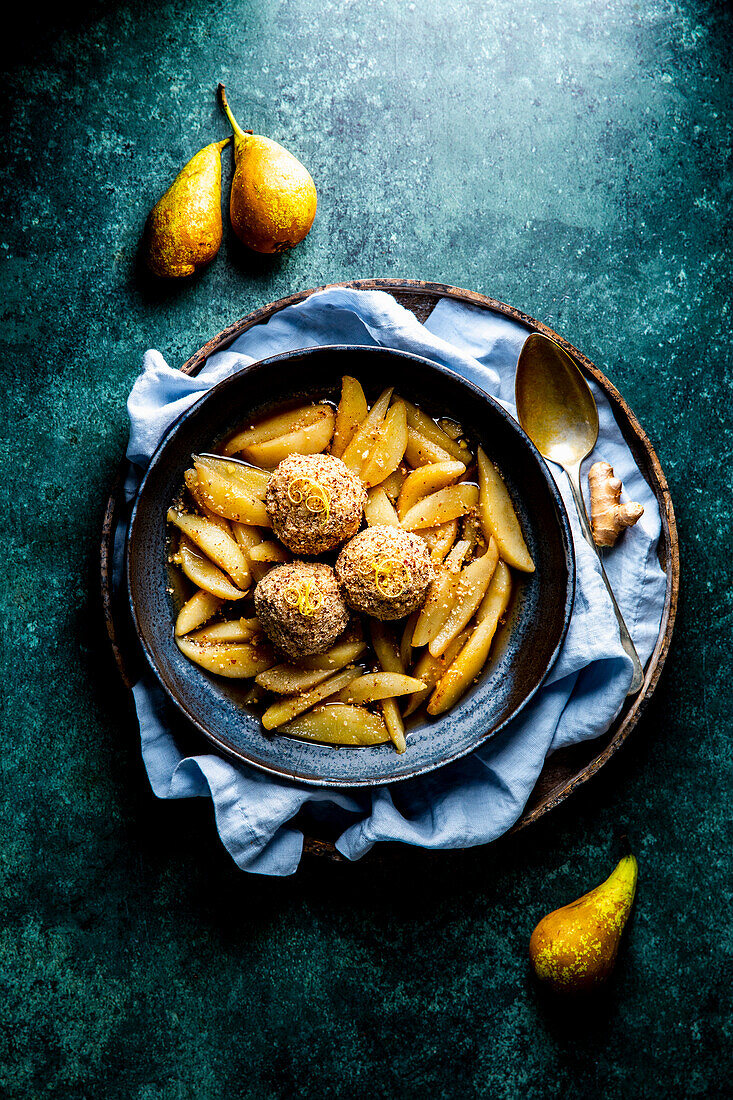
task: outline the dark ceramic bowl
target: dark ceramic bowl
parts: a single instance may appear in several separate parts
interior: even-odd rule
[[[575,569],[570,528],[561,498],[544,461],[516,422],[490,397],[446,368],[416,356],[373,347],[333,346],[286,353],[264,360],[219,383],[176,421],[155,453],[143,481],[132,513],[127,546],[127,579],[133,621],[149,663],[166,692],[194,725],[222,750],[241,761],[277,775],[316,785],[355,786],[389,783],[430,771],[474,750],[504,727],[533,697],[556,658],[567,629],[574,595]],[[174,642],[173,628],[180,600],[176,598],[177,579],[167,561],[166,509],[178,493],[192,452],[212,449],[247,417],[264,415],[286,401],[338,401],[341,376],[346,373],[359,377],[370,401],[388,384],[433,416],[453,416],[498,465],[510,491],[537,569],[531,576],[514,575],[519,581],[508,622],[497,637],[490,661],[475,686],[449,712],[435,719],[419,718],[408,730],[406,753],[398,755],[390,744],[360,748],[335,748],[264,732],[258,717],[242,702],[250,683],[216,678],[185,659]]]

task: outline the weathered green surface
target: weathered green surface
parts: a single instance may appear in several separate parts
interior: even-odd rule
[[[438,3],[370,0],[97,4],[50,15],[7,52],[3,222],[4,422],[8,427],[3,483],[6,728],[2,743],[2,1042],[1,1094],[10,1097],[155,1098],[681,1096],[722,1095],[731,1071],[730,419],[730,8],[707,0],[442,0]],[[149,345],[177,364],[214,332],[258,305],[303,287],[369,275],[435,279],[485,291],[552,324],[608,371],[648,429],[670,479],[683,541],[683,588],[675,647],[656,701],[619,761],[539,828],[489,850],[431,856],[407,851],[352,867],[312,864],[288,882],[241,875],[218,844],[208,802],[155,803],[142,770],[133,726],[105,650],[93,596],[102,501],[125,440],[124,398]],[[230,238],[204,277],[183,287],[153,287],[136,272],[136,248],[147,211],[196,148],[227,133],[212,92],[223,78],[240,121],[286,144],[309,166],[319,188],[319,213],[308,241],[286,258],[253,259]],[[606,877],[616,856],[614,836],[627,825],[642,867],[638,903],[609,998],[589,1009],[567,1010],[543,1001],[527,978],[526,942],[538,916]]]

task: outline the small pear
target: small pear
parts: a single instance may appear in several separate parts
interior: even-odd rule
[[[538,978],[557,993],[578,993],[590,991],[604,982],[612,972],[622,933],[632,907],[637,883],[638,867],[635,857],[629,854],[623,857],[606,881],[577,900],[548,914],[539,922],[531,936],[529,950],[531,963]]]
[[[232,139],[228,138],[220,142],[209,144],[198,152],[184,167],[150,213],[146,226],[146,258],[149,269],[157,276],[165,278],[179,278],[191,276],[211,261],[219,250],[222,238],[221,191],[221,151]]]
[[[235,233],[243,244],[256,252],[269,254],[286,251],[304,239],[311,227],[316,213],[317,197],[313,179],[300,161],[279,144],[265,137],[243,131],[234,118],[227,101],[224,85],[219,83],[218,91],[221,104],[233,128],[235,165],[230,198],[230,218]]]

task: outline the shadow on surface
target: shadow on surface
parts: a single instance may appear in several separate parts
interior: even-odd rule
[[[287,268],[290,257],[289,252],[270,254],[263,254],[255,252],[243,245],[235,235],[230,225],[225,211],[225,218],[224,241],[221,249],[226,252],[226,261],[238,271],[251,284],[256,285],[269,282],[274,275],[284,272]],[[228,205],[228,186],[225,185],[225,209]]]

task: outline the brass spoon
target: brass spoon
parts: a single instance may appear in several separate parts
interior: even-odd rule
[[[568,476],[584,537],[598,555],[603,579],[610,596],[619,626],[622,646],[633,662],[633,675],[627,695],[636,694],[643,683],[643,668],[605,571],[602,558],[594,541],[581,488],[580,473],[581,463],[592,451],[597,440],[599,427],[597,406],[588,385],[570,356],[554,341],[537,332],[528,337],[521,351],[516,371],[515,390],[517,413],[520,424],[544,458],[561,466]]]

